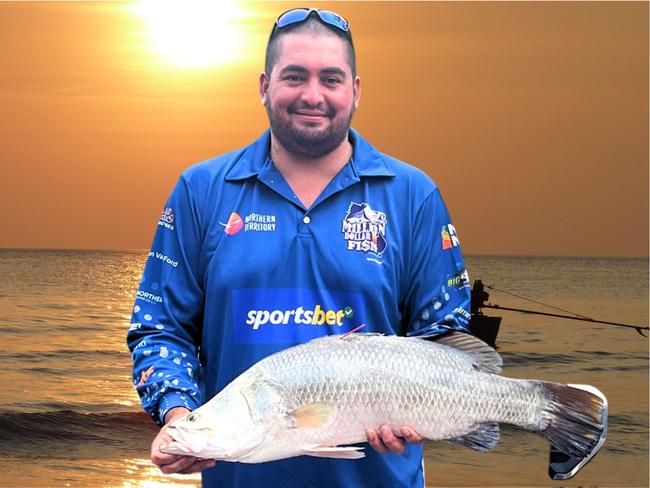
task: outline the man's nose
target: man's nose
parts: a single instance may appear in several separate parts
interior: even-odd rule
[[[320,81],[316,78],[310,78],[304,86],[301,97],[304,102],[310,106],[315,106],[321,104],[324,100],[322,90],[322,86],[320,85]]]

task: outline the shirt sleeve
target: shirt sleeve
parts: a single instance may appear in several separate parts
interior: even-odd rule
[[[180,406],[193,410],[201,404],[200,391],[197,383],[200,373],[200,364],[198,355],[204,297],[199,271],[199,251],[201,246],[200,217],[197,207],[193,201],[188,183],[182,176],[173,191],[161,215],[136,296],[127,341],[133,359],[133,382],[146,412],[161,426],[168,410]]]
[[[409,286],[405,306],[406,336],[429,336],[452,330],[469,331],[470,282],[461,251],[460,242],[437,187],[421,206],[416,216],[412,241],[410,261]]]

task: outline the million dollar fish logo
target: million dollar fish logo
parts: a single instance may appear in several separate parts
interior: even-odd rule
[[[387,218],[384,212],[373,210],[368,203],[356,203],[352,202],[349,207],[346,215],[342,222],[342,232],[347,243],[347,250],[354,251],[358,251],[374,254],[379,257],[383,254],[387,246],[386,233]]]

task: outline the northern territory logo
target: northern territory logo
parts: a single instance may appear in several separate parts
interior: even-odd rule
[[[238,213],[232,211],[227,223],[219,223],[224,226],[224,232],[229,235],[233,235],[239,233],[242,229],[246,232],[252,231],[259,232],[274,232],[276,229],[276,216],[267,214],[249,213],[243,220]]]
[[[229,218],[227,223],[219,223],[224,226],[224,232],[229,235],[233,235],[238,233],[243,227],[243,222],[240,216],[236,212],[232,212]]]
[[[168,207],[169,208],[165,208],[161,214],[158,225],[166,228],[170,230],[174,230],[174,226],[172,225],[174,221],[174,214],[172,208]]]
[[[373,210],[368,203],[356,203],[352,202],[349,207],[346,215],[342,222],[342,232],[345,240],[347,241],[347,250],[354,251],[359,251],[367,253],[372,253],[380,257],[387,247],[386,234],[387,217],[385,213]]]
[[[442,241],[442,249],[445,250],[450,249],[459,245],[460,243],[457,236],[455,228],[452,224],[447,224],[442,227],[441,235]]]

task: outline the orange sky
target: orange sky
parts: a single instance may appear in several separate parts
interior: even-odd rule
[[[439,184],[467,254],[648,256],[648,2],[456,2],[338,2],[318,4],[341,13],[352,24],[363,94],[353,125],[380,149],[423,169]],[[146,20],[121,2],[1,3],[0,10],[0,185],[2,220],[0,247],[148,249],[163,204],[179,173],[190,164],[249,143],[266,128],[266,116],[257,94],[257,77],[262,68],[264,43],[277,14],[301,4],[243,2],[246,16],[230,21],[244,36],[236,61],[213,68],[191,69],[170,65],[152,47]]]

